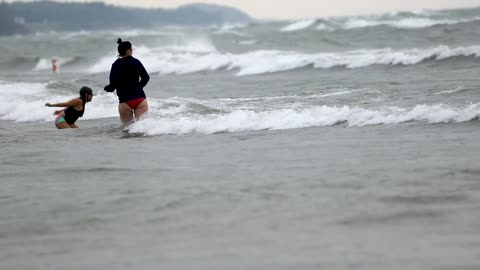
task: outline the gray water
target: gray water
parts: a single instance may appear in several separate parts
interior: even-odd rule
[[[480,154],[476,123],[428,126],[406,124],[390,127],[350,128],[336,127],[230,134],[145,137],[132,136],[115,128],[115,118],[102,121],[83,121],[81,130],[58,131],[42,124],[2,124],[1,193],[0,260],[4,269],[324,269],[478,269],[480,247],[478,205],[480,197],[479,169],[476,161]]]
[[[374,16],[320,19],[309,22],[259,22],[244,26],[215,27],[204,29],[169,28],[152,30],[45,33],[29,36],[1,37],[0,47],[7,52],[0,59],[0,270],[35,269],[364,269],[373,270],[480,269],[480,217],[477,210],[480,197],[480,144],[478,139],[480,50],[476,10],[439,11],[429,11]],[[120,129],[115,96],[102,90],[108,82],[108,70],[115,57],[115,38],[120,35],[134,42],[134,55],[144,63],[152,78],[145,89],[150,107],[149,116],[126,129]],[[61,102],[75,97],[81,85],[92,86],[96,94],[75,130],[55,130],[51,108],[44,108],[44,102]],[[50,58],[59,58],[59,73],[50,72]]]

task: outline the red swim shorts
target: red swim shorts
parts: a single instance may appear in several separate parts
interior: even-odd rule
[[[127,101],[126,100],[127,105],[133,110],[135,110],[138,106],[141,103],[146,99],[144,98],[138,98],[133,100]]]

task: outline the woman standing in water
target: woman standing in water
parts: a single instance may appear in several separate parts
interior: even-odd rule
[[[133,51],[131,42],[119,40],[117,40],[119,57],[112,65],[109,78],[110,84],[104,87],[104,91],[111,92],[117,89],[117,95],[119,99],[118,109],[121,122],[124,127],[136,119],[138,119],[148,111],[148,105],[145,94],[143,89],[149,81],[150,77],[141,62],[132,56]]]
[[[79,90],[80,97],[72,99],[69,101],[62,103],[50,104],[52,103],[46,103],[45,106],[50,107],[67,107],[64,109],[55,111],[53,115],[57,115],[54,122],[55,126],[59,129],[72,128],[79,128],[75,123],[78,118],[83,116],[85,109],[86,103],[91,102],[93,97],[93,92],[91,88],[84,86]]]

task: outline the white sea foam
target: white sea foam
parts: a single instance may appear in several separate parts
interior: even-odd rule
[[[150,135],[201,133],[208,134],[223,132],[235,132],[265,130],[291,129],[311,127],[329,126],[344,123],[350,127],[384,124],[388,125],[414,121],[420,121],[428,123],[448,123],[469,121],[480,116],[480,105],[476,103],[468,106],[458,107],[440,104],[434,105],[418,105],[412,108],[401,108],[391,107],[372,109],[345,106],[341,107],[318,106],[299,110],[291,109],[283,109],[266,111],[236,110],[223,114],[210,114],[206,115],[196,114],[184,114],[172,116],[151,116],[130,126],[129,132]]]
[[[111,66],[116,59],[118,54],[115,54],[113,51],[109,56],[101,58],[101,59],[87,70],[88,73],[97,73],[106,72],[110,71]]]
[[[162,74],[184,74],[202,71],[213,71],[228,67],[234,60],[232,60],[233,55],[227,54],[210,53],[208,54],[191,54],[193,53],[179,54],[164,53],[159,55],[156,61],[150,65],[152,72],[159,72]]]
[[[469,20],[456,20],[440,19],[442,20],[427,18],[406,18],[398,20],[374,20],[354,18],[348,20],[344,23],[343,28],[347,29],[360,28],[385,25],[383,26],[389,26],[397,28],[403,28],[407,29],[412,28],[424,28],[433,26],[438,25],[447,25],[456,24],[469,21],[475,21],[480,19],[480,18],[477,18]]]
[[[316,30],[325,31],[332,31],[336,30],[334,28],[327,25],[323,23],[318,24],[315,28]]]
[[[248,24],[242,23],[225,23],[227,24],[217,25],[213,25],[207,28],[210,30],[216,31],[220,30],[221,31],[225,30],[227,31],[231,30],[240,29],[244,28],[248,26]]]
[[[315,19],[305,19],[307,20],[303,20],[295,22],[281,29],[282,32],[289,32],[302,30],[307,28],[313,25],[316,21]]]
[[[463,23],[479,21],[480,17],[476,17],[464,19],[444,19],[424,17],[416,17],[393,19],[384,19],[365,17],[352,17],[339,24],[337,21],[332,21],[332,24],[335,24],[342,29],[353,29],[369,27],[382,26],[387,26],[402,29],[410,29],[423,28],[430,27],[438,25],[451,25]],[[316,28],[319,30],[326,30],[328,29]]]
[[[244,40],[237,42],[241,45],[246,45],[244,46],[253,45],[258,42],[255,40]]]
[[[184,74],[203,71],[213,71],[221,69],[236,70],[238,76],[272,73],[291,70],[309,66],[320,69],[328,69],[333,67],[342,66],[352,69],[375,65],[414,65],[426,60],[441,60],[459,56],[480,56],[480,46],[461,47],[453,48],[446,46],[439,46],[434,48],[420,49],[395,50],[389,49],[363,50],[329,53],[307,54],[288,51],[268,51],[262,50],[239,54],[221,53],[217,52],[205,53],[161,51],[154,51],[147,48],[136,50],[137,56],[144,64],[150,72],[158,72],[162,74]],[[102,58],[96,65],[90,68],[88,72],[108,72],[115,57]]]
[[[80,37],[84,37],[92,35],[93,33],[92,31],[88,31],[82,30],[80,31],[74,32],[70,32],[59,34],[58,33],[59,39],[60,40],[69,40],[74,39]]]
[[[46,84],[38,83],[12,83],[0,82],[0,91],[3,95],[0,95],[0,120],[12,120],[21,122],[28,121],[35,121],[46,120],[48,114],[46,110],[42,111],[45,107],[43,105],[47,102],[45,98],[41,99],[46,89]],[[12,102],[13,99],[16,102]]]
[[[218,99],[200,100],[189,98],[172,98],[164,100],[149,98],[150,109],[149,117],[131,126],[130,132],[151,135],[199,133],[209,134],[221,132],[232,132],[264,130],[289,129],[335,125],[341,123],[351,127],[370,125],[395,124],[412,121],[419,121],[427,123],[445,123],[470,121],[480,115],[480,103],[465,105],[431,104],[422,104],[407,108],[382,106],[370,108],[366,108],[355,106],[334,106],[312,105],[311,100],[317,98],[321,100],[334,95],[347,95],[362,89],[338,89],[338,91],[328,94],[317,94],[308,96],[296,95],[227,99]],[[8,120],[20,122],[53,121],[53,111],[60,108],[48,108],[43,105],[47,102],[54,103],[67,101],[77,96],[77,90],[68,92],[49,89],[47,84],[37,83],[14,83],[0,82],[0,91],[5,94],[0,96],[0,120]],[[118,102],[115,95],[101,91],[94,98],[93,102],[88,104],[83,119],[94,119],[118,116],[117,107]]]
[[[131,30],[130,30],[118,32],[113,33],[117,36],[124,37],[128,37],[147,36],[159,36],[172,34],[167,31],[159,30],[136,29],[135,29]]]
[[[410,11],[412,14],[420,16],[430,16],[438,14],[440,14],[440,12],[435,10],[425,9],[420,9],[416,10]]]
[[[202,35],[194,37],[183,37],[170,44],[164,45],[155,49],[157,51],[161,51],[165,50],[169,51],[192,52],[199,53],[216,52],[217,50],[213,42],[207,37]]]
[[[198,37],[186,39],[180,38],[167,44],[163,44],[159,47],[151,48],[147,46],[141,45],[134,47],[134,56],[142,61],[145,67],[151,72],[160,72],[163,67],[170,61],[174,63],[178,60],[182,60],[183,58],[195,55],[201,55],[207,53],[212,53],[217,51],[213,43],[207,37],[198,36]],[[106,56],[101,58],[94,65],[87,69],[86,73],[98,73],[111,71],[110,70],[112,63],[118,58],[118,53],[113,50]]]
[[[56,59],[56,65],[58,69],[58,71],[60,71],[62,66],[75,60],[75,58],[73,57],[60,57],[54,56],[51,58],[40,58],[34,68],[34,70],[39,71],[44,70],[48,70],[52,69],[52,59]]]
[[[101,58],[98,62],[91,67],[89,68],[87,72],[92,73],[106,72],[110,71],[111,66],[118,56],[118,53],[116,53],[112,51],[109,55],[109,56]],[[144,58],[146,59],[150,59],[150,56],[154,55],[154,52],[149,48],[145,46],[136,46],[138,47],[134,47],[135,56],[140,59]]]
[[[466,89],[462,86],[457,86],[456,88],[442,91],[435,93],[436,94],[451,94],[460,92]]]
[[[239,36],[246,36],[246,34],[239,31],[240,30],[248,26],[248,24],[227,24],[219,26],[214,26],[210,27],[210,30],[212,30],[214,34],[220,35],[227,34]]]

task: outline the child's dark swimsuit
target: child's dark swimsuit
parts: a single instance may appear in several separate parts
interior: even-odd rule
[[[75,123],[79,117],[82,117],[84,113],[85,107],[85,103],[83,103],[82,110],[80,111],[78,111],[72,107],[67,107],[67,108],[64,112],[65,116],[64,117],[65,121],[70,125]]]
[[[81,111],[78,111],[76,110],[72,107],[67,107],[63,112],[64,115],[60,115],[56,117],[54,122],[56,126],[57,125],[63,122],[67,122],[67,124],[72,125],[77,121],[79,117],[82,117],[84,112],[85,112],[85,103],[83,103],[83,107]]]
[[[60,115],[56,117],[54,121],[55,125],[59,124],[63,122],[67,122],[70,125],[74,124],[78,119],[78,118],[83,116],[85,108],[85,103],[83,103],[82,111],[78,111],[72,107],[68,107],[64,110],[63,114],[65,115],[60,114]]]

